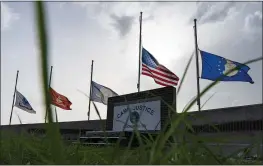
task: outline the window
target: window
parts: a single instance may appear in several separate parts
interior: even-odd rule
[[[227,123],[218,124],[214,124],[208,125],[209,124],[201,125],[194,125],[192,126],[195,132],[198,133],[211,133],[218,132],[219,129],[219,132],[231,132],[235,131],[236,132],[245,131],[262,130],[263,126],[263,121],[261,120],[257,120],[255,121],[235,121]],[[189,131],[190,133],[190,128]]]
[[[234,125],[234,122],[230,122],[229,129],[230,132],[234,131],[234,127],[233,129]]]
[[[259,128],[258,126],[259,130],[263,130],[263,120],[258,120],[258,124]]]

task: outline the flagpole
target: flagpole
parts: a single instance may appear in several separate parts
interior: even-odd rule
[[[13,97],[13,99],[11,111],[9,123],[10,126],[11,124],[12,116],[13,112],[14,104],[15,97],[17,84],[19,72],[19,70],[17,70],[16,79],[14,92]]]
[[[57,123],[58,121],[58,119],[56,107],[55,108],[56,120]]]
[[[139,38],[139,63],[138,78],[138,85],[137,83],[138,92],[140,92],[140,83],[141,69],[141,55],[142,47],[141,40],[142,26],[142,12],[140,12],[140,21],[139,19],[140,23]]]
[[[194,23],[195,39],[195,47],[196,61],[196,65],[197,81],[197,99],[198,111],[202,110],[201,109],[201,105],[200,107],[201,104],[200,99],[200,90],[199,77],[200,79],[199,72],[199,65],[198,54],[198,50],[197,35],[197,28],[196,21],[198,20],[194,19]]]
[[[89,102],[89,106],[88,110],[89,108],[88,113],[88,120],[90,120],[90,109],[91,101],[91,97],[92,93],[91,95],[92,91],[92,86],[93,72],[93,62],[95,61],[92,60],[91,68],[91,72],[90,85],[90,89]]]
[[[51,83],[52,73],[53,67],[52,65],[51,67],[49,80],[49,84],[48,86],[50,89]],[[46,109],[45,121],[46,123],[47,115],[47,111]]]

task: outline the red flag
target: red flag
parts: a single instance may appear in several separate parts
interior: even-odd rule
[[[70,102],[68,98],[58,93],[50,87],[51,101],[52,104],[56,106],[65,110],[71,110],[70,106],[71,106],[72,103]]]

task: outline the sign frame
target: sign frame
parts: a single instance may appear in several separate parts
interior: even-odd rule
[[[133,103],[137,103],[149,101],[152,101],[160,99],[161,101],[161,116],[160,114],[161,124],[161,130],[153,132],[159,132],[163,130],[165,130],[162,126],[164,126],[167,120],[171,117],[173,113],[176,113],[176,89],[175,87],[167,86],[169,87],[165,87],[151,90],[134,93],[119,96],[111,97],[108,100],[107,109],[106,130],[107,131],[112,131],[113,129],[114,106],[123,105],[127,105]],[[172,111],[169,106],[166,105],[168,104],[173,107]],[[148,132],[152,132],[153,131],[148,131]]]

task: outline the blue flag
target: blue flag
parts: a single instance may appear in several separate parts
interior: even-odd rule
[[[243,64],[233,61],[227,59],[210,53],[203,51],[200,50],[202,59],[202,73],[201,78],[215,81],[220,78],[220,81],[233,81],[250,82],[252,85],[254,82],[250,76],[249,77],[248,72],[250,69],[249,67]],[[237,67],[238,67],[237,70],[232,71],[228,75],[227,72]]]
[[[110,97],[118,96],[118,94],[109,88],[105,86],[99,84],[93,81],[92,82],[91,86],[92,90],[91,97],[90,96],[91,101],[93,101],[105,104],[106,106],[107,104],[109,96]]]

